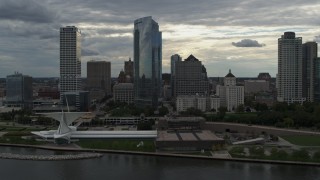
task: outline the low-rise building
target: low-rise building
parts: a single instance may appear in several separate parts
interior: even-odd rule
[[[114,101],[125,102],[129,104],[133,103],[134,99],[134,88],[133,83],[120,83],[113,86],[113,95]]]
[[[205,130],[205,119],[202,117],[166,117],[164,118],[160,118],[157,125],[158,135],[155,142],[157,150],[164,151],[168,150],[171,151],[189,151],[208,150],[212,150],[216,145],[221,146],[226,142],[221,138],[217,137],[215,134],[208,130]]]
[[[244,104],[244,86],[237,86],[236,83],[236,78],[231,72],[231,70],[229,70],[229,73],[225,76],[224,81],[224,85],[217,85],[216,95],[220,97],[220,106],[222,106],[227,107],[228,111],[234,111],[239,105]]]
[[[269,85],[270,82],[265,80],[245,80],[244,82],[245,94],[251,94],[261,92],[265,92],[270,90]]]
[[[185,111],[189,108],[195,108],[200,110],[203,112],[208,111],[213,109],[217,110],[220,106],[220,98],[217,96],[210,96],[192,95],[181,95],[177,97],[176,104],[177,110],[178,112]]]

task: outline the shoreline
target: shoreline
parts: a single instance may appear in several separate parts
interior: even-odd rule
[[[143,152],[131,151],[117,150],[95,149],[82,148],[80,149],[76,148],[62,147],[53,147],[37,145],[33,145],[15,144],[0,143],[0,146],[20,147],[23,148],[34,148],[47,150],[60,151],[80,152],[101,153],[126,154],[131,155],[135,155],[154,156],[163,157],[184,158],[198,159],[207,160],[228,161],[233,162],[240,162],[259,163],[272,164],[293,165],[298,165],[311,166],[320,167],[320,163],[308,162],[288,161],[268,160],[256,159],[234,158],[219,158],[207,156],[190,155],[184,154],[177,154],[158,152]]]
[[[6,153],[0,153],[0,159],[7,159],[24,160],[43,161],[53,161],[72,160],[77,160],[88,159],[99,158],[103,156],[102,154],[98,153],[87,153],[72,155],[74,154],[64,155],[26,155],[22,154]]]

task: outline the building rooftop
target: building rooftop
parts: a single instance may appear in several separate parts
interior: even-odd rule
[[[186,61],[200,61],[191,54],[187,59],[184,60]]]
[[[229,69],[229,73],[224,77],[236,77],[231,73],[231,69]]]
[[[158,134],[157,141],[212,141],[223,140],[211,132],[207,130],[203,130],[201,131],[194,131],[184,132],[166,131],[158,131]]]

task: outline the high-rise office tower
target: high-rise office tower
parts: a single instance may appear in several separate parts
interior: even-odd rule
[[[128,61],[125,61],[125,63],[124,70],[125,74],[130,76],[130,78],[133,78],[134,68],[134,63],[131,59],[130,57]]]
[[[87,64],[87,80],[88,88],[91,89],[95,89],[104,91],[105,93],[110,95],[111,93],[111,64],[110,62],[102,61],[88,61]]]
[[[271,81],[271,77],[269,73],[267,72],[261,72],[263,73],[259,73],[258,78],[257,76],[258,80],[262,80]]]
[[[7,106],[17,107],[26,108],[32,108],[33,99],[32,80],[33,82],[32,77],[20,74],[21,73],[16,73],[12,75],[8,75],[6,79],[6,100]]]
[[[153,20],[151,16],[138,19],[134,21],[134,92],[135,104],[139,106],[151,106],[156,107],[161,93],[162,57],[162,34],[159,30],[159,24]]]
[[[282,37],[278,39],[278,77],[277,75],[278,89],[277,99],[279,102],[296,103],[294,102],[300,103],[304,103],[305,99],[302,94],[302,71],[303,67],[302,56],[302,37],[295,37],[295,32],[285,32]]]
[[[194,95],[199,94],[203,95],[205,94],[209,95],[209,83],[208,81],[206,69],[199,60],[192,55],[191,54],[188,58],[183,61],[176,61],[175,64],[174,93],[175,98],[179,95]]]
[[[315,77],[314,92],[314,101],[319,103],[320,101],[320,58],[318,57],[315,62],[315,75],[314,79]]]
[[[170,78],[171,84],[170,82],[171,86],[172,95],[174,94],[175,90],[173,89],[175,89],[174,85],[175,85],[174,79],[175,81],[175,66],[176,62],[181,61],[182,61],[182,59],[180,55],[176,54],[175,54],[171,56],[171,80]]]
[[[77,27],[73,26],[60,27],[60,99],[61,103],[65,103],[65,93],[74,94],[76,98],[75,99],[76,107],[80,107],[80,98],[77,94],[81,89],[81,32]]]
[[[318,51],[316,42],[307,42],[302,45],[303,63],[303,74],[302,78],[303,85],[302,83],[303,90],[302,88],[303,95],[306,99],[306,101],[313,102],[314,102],[314,91],[315,85],[314,87],[315,81],[315,68],[317,56],[317,51]]]

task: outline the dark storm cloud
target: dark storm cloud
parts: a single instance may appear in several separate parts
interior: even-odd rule
[[[266,45],[262,43],[257,42],[259,41],[248,39],[244,39],[238,42],[232,42],[232,45],[236,47],[262,47]]]
[[[96,30],[96,33],[103,35],[118,34],[132,33],[132,29],[115,29],[106,28],[102,29]]]
[[[48,8],[46,4],[42,4],[38,1],[32,0],[5,0],[0,2],[0,19],[5,20],[17,20],[29,22],[40,23],[48,23],[53,22],[53,20],[57,17],[56,13],[55,13]]]
[[[66,2],[60,0],[55,3],[56,9],[61,9],[63,15],[62,17],[65,22],[102,22],[120,24],[128,24],[132,23],[134,19],[145,16],[151,15],[160,23],[189,24],[195,24],[211,26],[232,25],[273,25],[280,24],[284,25],[301,24],[313,24],[320,21],[313,17],[317,14],[305,14],[306,10],[295,8],[304,5],[308,5],[313,6],[319,3],[318,0],[296,0],[290,1],[286,0],[277,2],[260,0],[255,1],[243,0],[226,0],[222,1],[214,0],[200,0],[196,2],[192,0],[161,0],[163,1],[153,0],[144,1],[138,0],[112,0],[108,1],[102,0],[70,0]],[[292,22],[292,17],[296,18]],[[71,11],[69,7],[73,7]]]
[[[48,24],[37,24],[26,22],[20,22],[2,21],[0,24],[0,33],[5,36],[7,37],[16,38],[22,38],[43,39],[51,39],[55,41],[57,41],[59,37],[59,29],[60,25],[52,23]]]
[[[96,50],[86,49],[82,49],[81,51],[81,55],[84,56],[95,56],[99,55],[99,52],[95,51]]]
[[[287,28],[309,26],[304,29],[295,28],[296,32],[306,32],[310,26],[320,25],[319,12],[312,7],[319,7],[319,0],[285,0],[281,1],[249,0],[201,0],[197,1],[191,0],[150,0],[146,1],[138,0],[63,0],[0,0],[0,46],[0,59],[6,59],[6,68],[0,61],[0,77],[4,77],[7,70],[14,72],[16,67],[20,65],[22,70],[27,64],[31,67],[39,66],[39,69],[52,68],[52,74],[59,75],[59,28],[68,25],[75,25],[81,29],[83,38],[82,45],[84,59],[96,58],[110,61],[114,64],[118,63],[122,64],[125,58],[132,56],[133,45],[132,32],[134,19],[146,16],[151,16],[159,23],[160,29],[166,33],[176,33],[175,25],[186,25],[192,29],[194,25],[200,25],[210,31],[219,26],[233,26],[229,30],[223,29],[220,37],[213,34],[204,40],[227,41],[228,38],[233,37],[229,42],[236,41],[233,39],[261,39],[261,34],[266,34],[262,37],[275,38],[271,32],[282,32],[287,31],[278,28]],[[178,52],[190,42],[199,40],[199,47],[203,37],[208,36],[204,34],[198,37],[178,38],[163,37],[163,60],[169,59],[169,54]],[[247,42],[246,47],[263,46],[258,42]],[[237,26],[253,28],[249,31],[237,31]],[[42,75],[34,70],[26,73],[32,75],[36,73]],[[270,42],[263,39],[263,41],[268,43],[268,48],[272,47]],[[243,41],[233,43],[243,45]],[[221,58],[226,57],[223,53]],[[256,48],[263,50],[267,48]],[[320,38],[316,37],[319,43]],[[252,50],[252,47],[245,50]],[[313,36],[320,33],[316,32]]]

